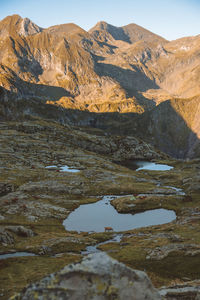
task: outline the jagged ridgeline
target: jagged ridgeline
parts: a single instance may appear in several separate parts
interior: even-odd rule
[[[199,82],[200,74],[199,54],[200,48],[200,35],[193,37],[184,38],[170,42],[159,36],[135,24],[131,24],[121,27],[116,27],[101,21],[87,32],[75,24],[64,24],[50,27],[46,29],[41,28],[28,19],[24,19],[17,15],[7,17],[0,22],[0,84],[3,88],[1,95],[1,118],[17,116],[27,114],[51,118],[67,123],[72,123],[78,125],[96,126],[114,133],[127,134],[137,136],[151,143],[161,150],[176,157],[195,157],[200,155],[199,139],[200,135],[200,86]]]

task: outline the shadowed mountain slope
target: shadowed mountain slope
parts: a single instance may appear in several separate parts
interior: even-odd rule
[[[148,113],[144,113],[138,122],[136,131],[140,130],[140,135],[148,141],[153,144],[160,149],[166,152],[172,156],[180,158],[188,157],[190,158],[200,156],[200,97],[197,96],[190,99],[175,99],[170,101],[166,101],[162,103]]]
[[[153,109],[142,114],[131,113],[125,114],[115,112],[109,113],[93,113],[86,111],[82,111],[79,109],[68,109],[58,106],[52,105],[48,105],[43,101],[35,97],[30,97],[27,102],[27,97],[16,97],[16,93],[11,93],[2,88],[0,89],[0,121],[34,120],[36,118],[54,121],[66,126],[75,126],[81,133],[74,140],[75,145],[80,145],[86,149],[100,153],[106,153],[108,143],[111,143],[111,153],[113,153],[112,146],[113,142],[118,144],[119,155],[115,158],[116,160],[127,159],[128,154],[131,150],[130,142],[133,140],[138,147],[138,154],[134,152],[134,158],[142,159],[141,148],[143,155],[146,159],[153,158],[152,153],[156,151],[150,145],[176,158],[192,158],[200,156],[200,140],[199,136],[200,122],[199,117],[200,113],[199,96],[192,99],[177,99],[164,102],[157,106]],[[108,137],[97,142],[97,137],[100,133]],[[190,112],[190,118],[184,118],[187,114],[188,106],[193,108]],[[124,157],[120,151],[124,146],[127,151]],[[54,87],[49,87],[49,92],[53,93]],[[88,132],[90,135],[85,136],[83,132]],[[121,137],[116,139],[116,135]],[[29,83],[29,88],[32,88]]]

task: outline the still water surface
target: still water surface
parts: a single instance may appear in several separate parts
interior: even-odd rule
[[[35,256],[35,255],[34,253],[22,252],[16,252],[12,253],[2,254],[0,256],[0,260],[3,259],[5,259],[17,257],[31,256]]]
[[[81,205],[76,209],[64,220],[63,224],[66,230],[71,231],[77,231],[92,232],[90,231],[99,232],[103,232],[105,227],[112,227],[114,231],[124,231],[133,229],[143,227],[161,224],[167,223],[172,221],[176,219],[176,215],[174,211],[170,210],[162,209],[157,209],[146,211],[142,213],[133,214],[121,214],[116,211],[114,207],[110,204],[110,200],[119,197],[117,196],[104,196],[103,199],[95,203],[89,204]]]
[[[55,170],[57,169],[58,170],[61,172],[65,172],[76,173],[80,172],[80,170],[70,167],[66,165],[61,166],[51,165],[52,166],[47,166],[45,167],[46,169]]]
[[[168,165],[163,164],[159,164],[151,162],[143,161],[137,161],[136,163],[135,161],[136,167],[137,165],[136,171],[142,170],[146,170],[161,171],[167,171],[173,169],[173,167]]]

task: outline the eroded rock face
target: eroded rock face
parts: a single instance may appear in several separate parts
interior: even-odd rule
[[[33,35],[38,33],[42,31],[42,29],[31,21],[30,19],[26,18],[22,19],[21,21],[19,33],[23,36]]]
[[[161,298],[157,291],[154,288],[146,274],[143,272],[131,269],[111,258],[106,253],[98,253],[89,255],[83,259],[80,263],[69,265],[56,274],[53,274],[37,283],[29,286],[17,299],[61,299],[78,299],[93,299],[97,300],[104,299],[118,299],[125,300],[123,299],[145,300],[156,300]]]

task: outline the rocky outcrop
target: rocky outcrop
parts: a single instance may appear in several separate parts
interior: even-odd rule
[[[59,272],[51,275],[43,279],[39,282],[31,285],[15,299],[29,300],[32,299],[72,299],[76,300],[81,299],[85,300],[96,299],[117,299],[122,300],[126,299],[143,300],[156,300],[161,299],[159,293],[155,290],[146,274],[143,272],[131,269],[111,258],[106,253],[98,253],[96,254],[88,255],[79,263],[66,266],[66,267]]]
[[[0,196],[2,196],[14,191],[14,186],[13,186],[10,184],[1,182],[0,185]]]
[[[198,246],[194,244],[179,244],[173,243],[175,244],[168,244],[170,245],[155,248],[153,251],[149,251],[149,252],[146,258],[147,259],[161,260],[166,257],[171,253],[176,251],[180,251],[184,253],[184,255],[189,255],[193,256],[199,254],[200,252],[200,246]]]
[[[43,30],[29,19],[28,18],[24,18],[21,22],[20,30],[19,33],[23,36],[33,35],[38,33],[42,31]]]
[[[27,228],[23,226],[6,226],[5,229],[16,234],[17,235],[23,237],[33,237],[35,235],[33,231],[32,230]]]
[[[13,233],[18,236],[21,237],[27,238],[28,237],[33,237],[35,234],[32,230],[27,228],[23,226],[1,226],[0,229],[0,244],[6,245],[13,244],[15,239]]]
[[[199,300],[200,298],[200,286],[194,286],[199,282],[190,282],[180,285],[176,285],[166,288],[161,288],[159,292],[162,297],[166,300],[180,300],[178,299],[187,300]]]
[[[4,229],[6,228],[0,228],[0,243],[5,245],[12,244],[13,244],[14,240],[14,239],[11,233],[8,232]]]
[[[143,159],[146,160],[156,159],[160,159],[166,155],[158,151],[153,147],[151,145],[144,142],[140,139],[135,138],[131,136],[122,136],[100,135],[89,134],[82,132],[74,132],[75,134],[71,135],[71,144],[75,144],[84,149],[101,154],[107,155],[111,156],[113,160],[118,161]]]

